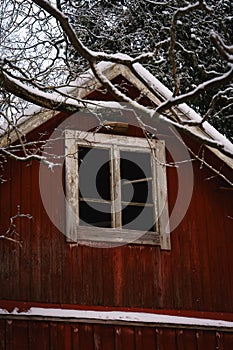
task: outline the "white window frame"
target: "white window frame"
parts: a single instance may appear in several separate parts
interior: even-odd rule
[[[86,132],[75,130],[65,130],[65,184],[67,205],[66,218],[66,233],[67,241],[72,243],[77,242],[88,242],[117,243],[123,244],[125,243],[159,245],[162,249],[171,250],[167,193],[166,166],[165,147],[165,143],[161,140],[149,140],[135,137],[114,135]],[[152,162],[152,182],[154,207],[156,208],[157,225],[156,232],[149,232],[140,234],[139,230],[120,229],[121,221],[119,214],[115,216],[115,212],[119,212],[118,208],[113,208],[112,216],[113,228],[106,228],[91,226],[83,226],[79,225],[79,191],[78,168],[78,146],[84,146],[110,149],[111,158],[114,163],[114,169],[119,169],[119,171],[114,171],[111,168],[111,191],[118,191],[113,197],[119,199],[114,201],[114,205],[119,208],[121,204],[120,192],[120,188],[114,184],[120,183],[120,163],[119,155],[121,150],[153,153]],[[70,207],[72,208],[73,216],[76,219],[70,223]]]

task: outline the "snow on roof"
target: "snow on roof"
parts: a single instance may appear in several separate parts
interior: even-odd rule
[[[10,312],[4,309],[0,309],[0,316],[6,316],[35,317],[73,319],[92,322],[99,321],[111,323],[117,322],[122,323],[140,323],[153,325],[159,324],[183,326],[205,327],[224,328],[233,329],[233,322],[228,321],[211,319],[190,317],[168,315],[145,312],[119,311],[105,311],[83,310],[72,309],[50,308],[31,307],[29,310],[20,312],[16,307],[12,312]]]
[[[164,99],[165,100],[169,100],[172,96],[172,92],[163,84],[146,69],[140,64],[139,65],[138,63],[134,65],[137,66],[137,70],[149,83],[149,84],[153,86],[154,90],[160,94]],[[203,122],[203,131],[214,140],[215,140],[221,143],[228,149],[233,153],[233,144],[223,135],[219,132],[211,125],[207,122]],[[185,103],[183,103],[175,107],[179,110],[191,120],[198,122],[202,120],[201,116]]]
[[[108,78],[110,80],[121,74],[140,90],[145,92],[149,98],[159,106],[162,102],[172,98],[172,92],[146,69],[140,63],[135,63],[134,66],[139,74],[151,86],[158,96],[152,95],[146,88],[131,72],[126,66],[119,64],[108,62],[100,62],[98,65],[98,69],[104,73]],[[76,81],[71,82],[69,86],[60,88],[59,91],[65,94],[69,94],[81,99],[88,95],[92,91],[100,87],[101,85],[94,76],[92,71],[90,69],[76,78]],[[40,107],[32,105],[29,109],[25,111],[24,116],[20,122],[21,132],[25,134],[45,122],[59,112],[53,111],[47,111]],[[211,139],[222,144],[225,150],[233,154],[233,144],[223,135],[207,122],[203,122],[203,131],[198,127],[193,127],[192,131],[205,140]],[[184,118],[194,121],[200,122],[202,117],[186,104],[184,103],[174,107],[174,110],[182,114]],[[212,153],[213,152],[233,169],[233,163],[232,159],[226,156],[217,149],[211,148]],[[116,108],[116,105],[113,107],[111,102],[97,101],[94,101],[99,105]],[[115,58],[129,59],[129,56],[125,55],[116,54]],[[4,139],[3,135],[0,141],[0,145],[3,145],[7,138]],[[16,136],[11,138],[12,142],[16,140]],[[79,104],[77,100],[77,108]]]

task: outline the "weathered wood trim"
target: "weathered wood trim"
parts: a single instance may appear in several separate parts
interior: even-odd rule
[[[159,140],[149,141],[145,139],[115,135],[91,133],[74,130],[68,130],[65,132],[66,176],[66,196],[67,200],[66,221],[66,230],[67,242],[76,243],[89,244],[98,242],[109,244],[113,243],[124,244],[130,243],[152,245],[160,245],[161,249],[171,250],[167,194],[165,147],[164,142]],[[79,225],[78,213],[79,201],[78,195],[79,191],[78,186],[78,145],[94,146],[100,148],[109,148],[111,156],[111,195],[113,199],[112,209],[113,213],[112,218],[113,228],[100,228],[89,225],[83,226]],[[144,152],[152,153],[152,182],[153,200],[155,211],[154,215],[155,219],[155,232],[149,232],[145,233],[139,230],[127,230],[121,229],[122,218],[121,217],[121,204],[120,159],[120,150]]]
[[[99,243],[97,242],[109,244],[113,243],[124,244],[132,243],[135,244],[156,245],[160,245],[160,237],[159,233],[153,232],[148,232],[146,233],[142,231],[136,230],[128,230],[113,228],[103,228],[91,226],[77,226],[75,232],[74,238],[69,242],[77,244],[76,243],[91,245],[91,243]]]
[[[167,183],[166,168],[165,145],[164,141],[158,141],[155,151],[156,157],[153,161],[157,162],[156,168],[157,178],[156,176],[157,184],[157,191],[156,191],[158,198],[158,203],[157,201],[159,220],[158,218],[159,225],[159,229],[161,240],[161,249],[171,250],[170,233],[169,214],[168,210]]]
[[[78,169],[78,150],[77,145],[74,141],[72,137],[72,133],[67,129],[65,132],[65,176],[66,202],[67,200],[66,207],[66,238],[67,242],[71,242],[76,241],[76,233],[77,227],[79,223],[79,207],[77,204],[79,200],[79,196]]]
[[[14,130],[0,137],[0,147],[5,147],[9,144],[11,144],[18,140],[18,134],[22,135],[20,136],[22,137],[26,135],[35,129],[51,119],[56,115],[59,113],[56,111],[46,110],[42,110],[42,111],[35,114],[28,118],[23,122],[19,125],[17,127],[17,134],[15,130]]]
[[[114,171],[112,172],[113,186],[113,191],[114,197],[113,206],[115,221],[115,228],[121,228],[122,219],[121,208],[121,187],[120,180],[121,182],[120,173],[120,154],[119,149],[114,143],[113,145],[113,160],[112,158],[113,167]]]
[[[67,317],[63,318],[62,317],[42,316],[31,316],[21,315],[23,316],[15,315],[10,316],[8,315],[0,315],[0,319],[5,319],[10,321],[14,320],[29,321],[55,322],[76,323],[108,325],[117,325],[139,327],[161,328],[166,329],[180,329],[178,330],[184,329],[202,331],[200,330],[207,331],[213,331],[218,332],[233,333],[233,327],[206,326],[200,325],[177,324],[156,322],[146,323],[138,321],[132,322],[133,321],[115,320],[103,320],[92,318],[94,319],[78,318]]]
[[[104,324],[121,325],[126,325],[161,328],[169,328],[186,329],[223,331],[228,332],[233,332],[233,322],[220,320],[197,318],[192,317],[174,316],[163,314],[147,313],[143,313],[128,311],[103,311],[68,309],[35,308],[31,308],[29,312],[9,313],[0,311],[0,319],[13,320],[42,321],[46,321],[71,322]]]
[[[78,144],[85,145],[93,145],[94,146],[98,144],[98,148],[100,146],[104,147],[104,145],[108,145],[106,146],[113,145],[117,145],[118,147],[122,147],[121,146],[125,148],[130,147],[130,149],[134,148],[135,150],[137,149],[140,151],[141,148],[147,149],[149,153],[149,144],[147,140],[146,139],[134,137],[117,135],[108,134],[104,134],[92,132],[73,130],[69,130],[69,134],[72,139],[75,139]]]

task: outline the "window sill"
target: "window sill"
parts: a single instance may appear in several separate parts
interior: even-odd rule
[[[160,235],[156,232],[147,232],[135,230],[129,230],[110,228],[102,228],[91,226],[79,226],[75,231],[72,236],[67,236],[67,242],[78,244],[76,243],[91,245],[98,245],[98,243],[106,245],[115,245],[120,244],[118,245],[130,244],[151,245],[155,245],[160,246],[161,242]]]

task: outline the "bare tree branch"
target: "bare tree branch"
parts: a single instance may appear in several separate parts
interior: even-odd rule
[[[67,89],[78,72],[89,66],[94,75],[106,90],[110,92],[117,101],[126,102],[150,116],[170,124],[196,138],[193,127],[198,125],[204,129],[204,123],[219,112],[231,111],[232,100],[230,97],[233,74],[232,56],[233,50],[229,35],[221,36],[221,21],[211,31],[212,49],[219,53],[220,60],[212,60],[210,65],[205,61],[206,57],[201,57],[204,39],[197,36],[195,32],[200,25],[211,27],[211,15],[216,16],[215,5],[211,0],[212,9],[204,0],[197,1],[191,4],[186,0],[181,7],[179,1],[172,0],[164,2],[156,1],[129,1],[126,6],[119,2],[104,1],[105,6],[99,1],[90,3],[59,0],[55,2],[42,0],[27,0],[21,3],[13,0],[1,4],[1,24],[0,52],[2,57],[0,64],[0,91],[2,98],[0,105],[0,114],[9,130],[16,130],[24,156],[17,158],[21,160],[30,158],[39,159],[39,154],[30,154],[24,146],[24,141],[17,128],[17,124],[20,120],[20,109],[22,118],[28,102],[50,110],[65,112],[69,114],[98,103],[75,98],[71,89]],[[168,81],[173,90],[173,95],[158,106],[152,109],[140,105],[137,99],[130,98],[115,84],[110,81],[98,67],[100,61],[115,63],[126,66],[134,77],[138,79],[153,96],[157,97],[157,90],[137,71],[137,63],[143,63],[146,67],[156,69],[157,74],[162,70],[164,80]],[[186,102],[194,104],[197,99],[202,99],[212,93],[204,109],[201,102],[199,108],[203,117],[198,121],[182,120],[178,115],[175,121],[169,112],[172,108]],[[162,13],[160,21],[148,41],[141,29],[137,31],[137,24],[139,9],[148,14],[142,25],[149,35],[157,17]],[[218,149],[232,158],[233,154],[224,148],[224,144],[199,136],[199,141]],[[127,55],[118,50],[114,53],[107,45],[115,45],[116,25],[121,36],[116,38],[128,49]],[[184,23],[187,19],[196,21],[196,28],[192,25],[188,34],[183,31]],[[193,63],[198,72],[195,84],[189,74]],[[3,148],[2,153],[11,157],[11,150]],[[209,30],[202,29],[206,36],[205,40],[209,40]],[[170,19],[163,23],[165,16]]]
[[[169,109],[174,106],[178,105],[185,102],[189,102],[195,99],[201,93],[214,88],[219,88],[228,83],[232,81],[233,77],[233,65],[230,65],[230,69],[224,74],[219,77],[215,78],[212,79],[200,85],[192,91],[191,91],[186,94],[180,95],[176,97],[173,97],[163,103],[157,108],[157,113],[161,113]]]
[[[25,218],[31,220],[32,218],[33,217],[29,214],[24,214],[20,213],[20,207],[18,204],[17,210],[17,214],[15,215],[10,217],[9,222],[9,226],[5,233],[4,233],[0,235],[0,239],[6,240],[17,244],[21,247],[22,247],[22,244],[20,240],[19,241],[20,234],[17,229],[17,224],[14,222],[18,219],[22,219]]]

